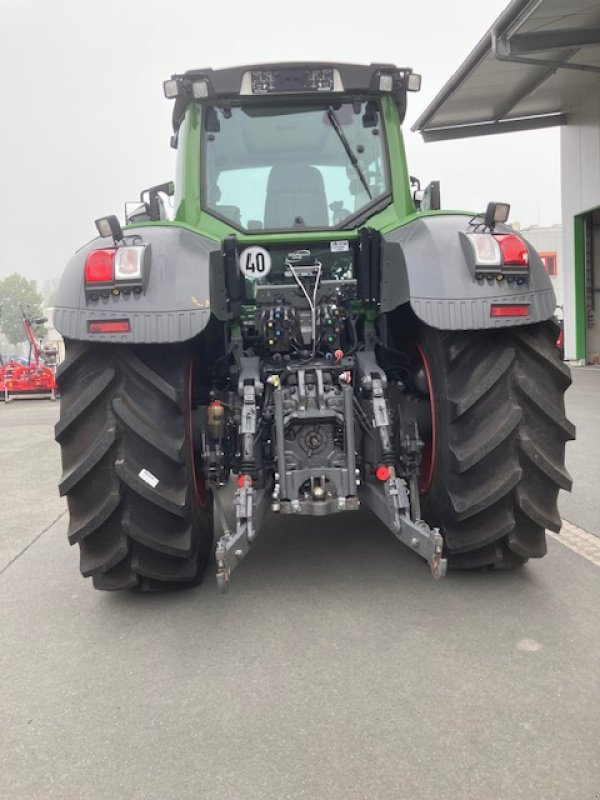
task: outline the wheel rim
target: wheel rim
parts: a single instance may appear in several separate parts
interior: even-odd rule
[[[424,494],[428,492],[432,484],[435,468],[436,436],[436,426],[435,403],[430,365],[426,355],[420,344],[416,344],[419,356],[426,378],[431,421],[430,434],[424,441],[424,446],[421,463],[419,478],[419,493]]]
[[[190,456],[196,503],[201,507],[205,507],[208,500],[208,492],[204,475],[197,467],[195,447],[194,447],[192,407],[193,387],[193,375],[194,359],[190,356],[189,363],[189,379],[188,383],[189,401],[189,420],[188,425],[189,429],[190,451]]]

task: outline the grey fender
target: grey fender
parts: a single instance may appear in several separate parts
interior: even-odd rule
[[[77,252],[67,265],[60,282],[55,307],[54,324],[64,338],[77,340],[146,343],[183,342],[199,334],[208,324],[211,313],[219,320],[226,320],[227,305],[220,243],[177,226],[164,224],[125,229],[126,244],[149,244],[148,278],[141,293],[122,293],[92,300],[86,295],[84,283],[84,268],[86,259],[91,250],[115,246],[110,238],[96,238]],[[89,334],[89,321],[105,321],[129,319],[130,333]]]
[[[457,214],[421,217],[385,235],[382,244],[381,310],[388,313],[403,304],[409,303],[416,316],[432,327],[448,330],[461,330],[502,327],[534,323],[553,317],[556,301],[551,282],[535,249],[527,242],[530,266],[528,281],[521,286],[506,280],[478,283],[474,278],[462,248],[459,233],[474,230],[468,226],[471,216]],[[498,302],[509,304],[529,303],[528,317],[491,317],[491,305]],[[515,232],[510,227],[498,225],[495,230],[499,233]]]

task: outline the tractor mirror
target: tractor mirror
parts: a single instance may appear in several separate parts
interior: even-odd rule
[[[371,101],[368,101],[365,107],[365,112],[362,117],[362,122],[363,128],[375,128],[378,123],[378,115],[377,104]]]
[[[168,219],[168,215],[166,209],[163,195],[170,198],[174,195],[175,191],[173,182],[167,182],[149,188],[143,191],[140,196],[140,201],[147,205],[150,220],[155,221]]]
[[[423,211],[438,210],[441,208],[440,186],[440,181],[431,181],[423,191],[420,187],[420,183],[418,179],[411,176],[410,178],[411,186],[417,187],[413,192],[413,198],[417,210]]]
[[[431,181],[424,191],[424,196],[421,205],[421,210],[437,210],[441,209],[440,181]]]
[[[215,109],[209,106],[205,111],[205,116],[204,127],[206,132],[218,133],[221,129],[220,122]]]
[[[125,216],[126,224],[130,225],[151,220],[149,207],[147,203],[140,203],[140,201],[129,201],[125,203]]]

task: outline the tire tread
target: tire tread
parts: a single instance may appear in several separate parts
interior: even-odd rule
[[[560,531],[561,521],[556,502],[559,490],[570,490],[572,482],[564,462],[565,442],[574,438],[575,428],[565,416],[564,394],[571,381],[569,369],[560,360],[555,344],[556,326],[550,322],[501,330],[464,332],[443,332],[421,326],[422,346],[435,370],[436,406],[444,405],[443,417],[438,419],[444,430],[443,436],[438,435],[438,449],[433,484],[423,498],[424,515],[429,524],[439,525],[445,537],[450,566],[461,568],[488,566],[507,568],[521,565],[529,558],[539,558],[546,553],[545,530]]]
[[[63,471],[58,490],[66,496],[69,508],[68,542],[79,545],[81,574],[92,578],[95,588],[108,591],[133,588],[154,591],[198,583],[205,567],[212,544],[212,521],[208,508],[202,508],[196,500],[190,418],[189,354],[172,346],[90,345],[78,342],[66,342],[67,356],[57,377],[62,397],[60,419],[54,431],[61,446]],[[139,476],[143,468],[159,478],[154,488]]]

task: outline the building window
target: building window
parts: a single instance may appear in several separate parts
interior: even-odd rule
[[[543,262],[545,268],[549,276],[553,277],[557,276],[557,252],[542,252],[539,254]]]

